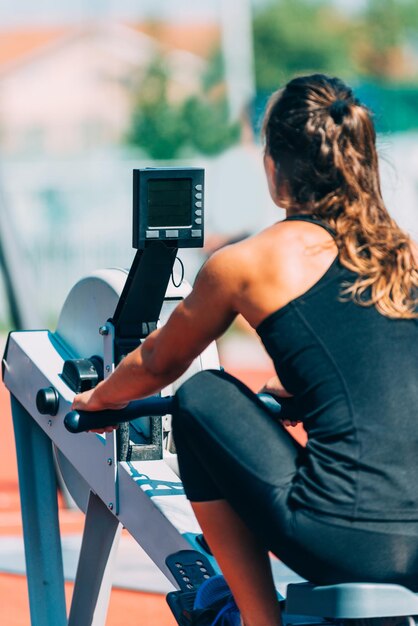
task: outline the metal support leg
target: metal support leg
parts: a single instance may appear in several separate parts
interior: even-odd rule
[[[105,626],[106,617],[112,582],[111,576],[113,563],[121,530],[121,526],[116,518],[98,496],[91,492],[88,505],[82,543],[69,619],[68,626]]]
[[[15,398],[11,395],[12,412],[16,444],[21,504],[31,621],[31,626],[66,626],[67,622],[66,615],[63,568],[58,516],[57,489],[51,441],[30,415]]]

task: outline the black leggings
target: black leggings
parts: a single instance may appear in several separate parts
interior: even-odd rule
[[[290,486],[299,464],[303,462],[305,451],[269,413],[255,395],[243,383],[223,372],[208,370],[197,374],[183,384],[176,394],[176,406],[173,417],[173,434],[177,450],[181,477],[187,497],[193,502],[226,499],[250,528],[271,552],[302,577],[319,584],[329,584],[341,582],[389,582],[403,584],[418,592],[418,522],[401,523],[350,521],[323,515],[304,509],[292,507],[289,501]]]

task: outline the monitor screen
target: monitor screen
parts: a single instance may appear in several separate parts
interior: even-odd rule
[[[180,178],[176,179],[152,179],[148,181],[148,195],[147,199],[148,209],[148,227],[152,228],[165,227],[184,227],[191,226],[192,220],[192,180],[188,178]]]

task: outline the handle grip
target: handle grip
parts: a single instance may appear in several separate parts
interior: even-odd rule
[[[120,410],[89,411],[80,411],[74,410],[68,413],[64,419],[64,424],[67,430],[72,433],[79,433],[94,429],[98,429],[129,421],[144,416],[158,416],[172,413],[173,407],[173,396],[166,397],[154,396],[147,398],[131,402],[128,406]],[[281,406],[277,400],[271,395],[266,393],[262,393],[257,396],[270,412],[276,417],[281,413]]]
[[[80,411],[74,410],[68,413],[64,419],[64,424],[67,430],[72,433],[79,433],[94,429],[98,429],[133,420],[139,417],[148,416],[158,416],[167,414],[172,412],[173,398],[169,397],[152,396],[144,399],[131,402],[128,406],[123,409],[117,410],[89,411]]]
[[[282,411],[282,406],[279,402],[276,397],[268,393],[263,392],[258,394],[257,395],[264,405],[274,416],[274,417],[278,417]]]

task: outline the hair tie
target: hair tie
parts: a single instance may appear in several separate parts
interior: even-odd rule
[[[345,115],[349,113],[350,109],[350,106],[347,100],[338,99],[331,104],[329,108],[329,112],[331,116],[336,124],[341,124],[342,121]]]

